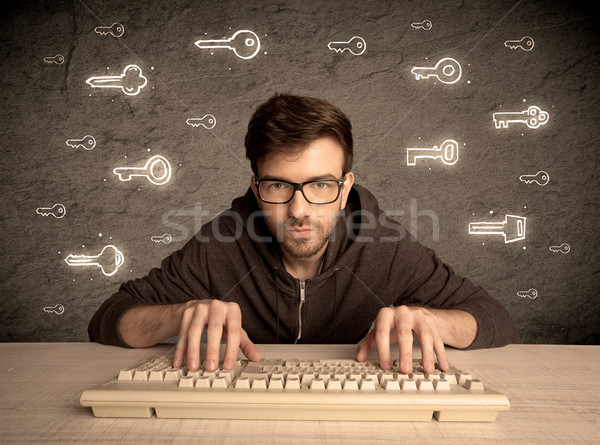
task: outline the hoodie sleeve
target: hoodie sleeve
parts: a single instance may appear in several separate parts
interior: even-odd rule
[[[123,340],[118,331],[118,324],[121,317],[128,310],[140,305],[155,304],[181,303],[189,300],[206,298],[210,297],[208,273],[206,258],[206,247],[194,236],[182,249],[175,252],[163,260],[160,268],[154,268],[143,278],[128,281],[120,286],[119,290],[104,302],[91,319],[88,328],[88,334],[91,341],[105,344],[129,347]]]
[[[415,238],[407,234],[397,246],[390,270],[389,291],[391,295],[400,295],[394,305],[408,304],[443,309],[461,309],[473,315],[477,321],[478,329],[475,339],[467,349],[489,348],[503,346],[515,341],[517,336],[516,326],[505,308],[481,287],[475,285],[469,280],[454,273],[451,267],[442,262],[436,255],[434,251],[421,245]]]

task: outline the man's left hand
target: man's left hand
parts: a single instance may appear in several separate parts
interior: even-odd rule
[[[423,368],[426,373],[433,374],[435,369],[435,357],[437,356],[439,369],[447,371],[449,366],[444,347],[444,342],[435,322],[435,317],[429,309],[421,307],[410,307],[402,305],[397,307],[390,307],[381,309],[377,316],[374,327],[358,345],[358,351],[357,360],[362,362],[366,360],[373,347],[377,347],[378,358],[381,369],[391,369],[391,359],[390,344],[397,342],[399,351],[399,367],[401,372],[407,374],[412,373],[412,366],[413,332],[420,342]]]

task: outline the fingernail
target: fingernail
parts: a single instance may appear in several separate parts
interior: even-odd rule
[[[232,359],[228,359],[224,361],[224,366],[226,369],[230,369],[234,367],[233,366],[234,363]]]
[[[195,369],[197,366],[196,361],[193,359],[189,359],[188,362],[188,368],[191,369]]]
[[[207,360],[205,367],[206,369],[210,370],[214,370],[216,367],[215,361],[213,360]]]
[[[390,362],[382,362],[381,365],[382,369],[389,369],[391,366]]]

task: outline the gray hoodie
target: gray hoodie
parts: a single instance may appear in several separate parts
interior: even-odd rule
[[[120,317],[129,309],[142,304],[182,303],[190,300],[214,298],[239,304],[242,315],[242,326],[254,343],[357,343],[367,334],[380,309],[393,305],[415,305],[437,308],[461,309],[472,314],[478,322],[478,334],[469,349],[503,346],[516,340],[516,328],[507,311],[482,288],[457,275],[435,255],[434,251],[421,245],[398,223],[387,217],[379,207],[376,199],[367,189],[355,184],[350,192],[346,209],[341,214],[326,250],[320,274],[303,282],[288,273],[283,264],[277,240],[270,235],[251,189],[232,202],[232,207],[207,224],[179,250],[163,260],[160,268],[152,269],[146,277],[128,281],[98,309],[90,322],[88,330],[90,340],[106,344],[128,346],[119,335],[117,328]]]

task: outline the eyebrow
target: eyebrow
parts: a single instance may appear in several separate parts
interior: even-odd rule
[[[319,180],[329,179],[338,180],[338,178],[332,174],[325,174],[323,175],[318,175],[307,178],[304,182]],[[289,182],[293,182],[286,179],[280,178],[271,175],[267,175],[263,177],[260,179],[267,180],[281,180]]]

